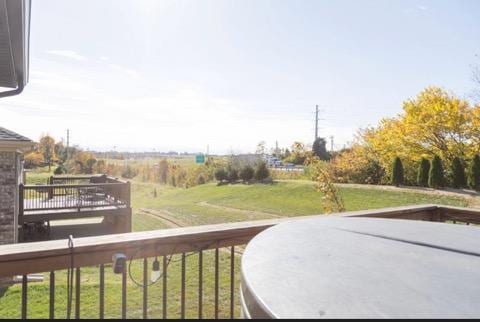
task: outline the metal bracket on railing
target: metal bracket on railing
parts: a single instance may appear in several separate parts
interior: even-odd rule
[[[122,274],[124,271],[125,273],[127,259],[126,255],[122,253],[117,253],[112,256],[113,266],[113,270],[115,274]]]

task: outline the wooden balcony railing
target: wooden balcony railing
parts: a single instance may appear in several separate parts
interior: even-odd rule
[[[52,185],[66,184],[67,185],[81,184],[98,183],[107,183],[108,179],[112,179],[112,183],[120,182],[116,179],[110,178],[105,175],[95,175],[75,176],[71,176],[64,175],[60,176],[52,176],[47,179],[47,184]]]
[[[30,285],[27,274],[44,272],[49,279],[49,290],[45,295],[45,310],[49,311],[48,318],[68,317],[65,312],[70,306],[73,317],[80,318],[82,310],[82,292],[89,292],[88,317],[126,317],[147,318],[154,316],[165,318],[205,317],[216,318],[234,318],[239,316],[238,296],[239,264],[243,246],[262,231],[282,222],[301,219],[306,217],[290,218],[225,224],[82,238],[76,239],[71,243],[67,240],[0,246],[0,277],[22,276],[21,295],[18,302],[19,317],[28,319]],[[433,221],[463,224],[480,224],[480,214],[478,210],[430,205],[351,212],[333,215],[343,217],[367,217]],[[121,280],[114,293],[121,297],[118,309],[106,304],[106,282],[108,278]],[[98,277],[96,293],[92,295],[92,288],[82,288],[82,274],[83,270],[95,270]],[[65,300],[56,298],[56,288],[60,282],[65,289],[65,274],[63,270],[69,270],[71,307]],[[150,285],[148,274],[153,258],[159,258],[161,275],[156,288]],[[117,277],[111,272],[112,254],[124,254],[128,261]],[[133,284],[130,268],[132,262],[137,263],[137,281]],[[152,294],[161,296],[161,304],[153,301]],[[96,304],[92,305],[91,298],[95,298]],[[178,277],[174,284],[172,276]],[[38,290],[32,289],[38,297]],[[177,297],[172,299],[171,291]]]
[[[48,179],[48,184],[42,185],[19,185],[19,217],[18,222],[20,226],[28,223],[49,222],[52,220],[97,217],[115,216],[116,214],[130,216],[131,214],[130,203],[130,183],[102,175],[96,175],[92,176],[53,176]],[[117,232],[125,232],[130,231],[128,222],[130,220],[126,220],[125,228]]]

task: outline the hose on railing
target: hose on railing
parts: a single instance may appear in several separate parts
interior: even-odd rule
[[[136,255],[141,249],[140,247],[131,257],[129,261],[128,270],[129,277],[132,282],[139,287],[143,288],[151,286],[155,284],[162,279],[162,278],[165,273],[166,272],[162,272],[162,274],[154,281],[149,284],[145,285],[135,280],[131,272],[131,265]],[[190,253],[185,255],[185,259],[196,254],[196,253],[205,249],[208,249],[213,245],[219,242],[218,239],[202,248]],[[175,253],[176,247],[176,245],[173,250],[171,255],[168,256],[166,268],[171,264],[169,263],[175,263],[183,261],[181,260],[183,259],[176,260],[172,260],[173,257]],[[157,262],[157,257],[155,257],[155,258]]]

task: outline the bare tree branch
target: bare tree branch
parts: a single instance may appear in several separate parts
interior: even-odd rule
[[[480,102],[480,64],[479,64],[472,66],[472,80],[473,80],[475,84],[475,88],[473,93],[473,97],[479,104]],[[477,57],[479,57],[478,54]]]

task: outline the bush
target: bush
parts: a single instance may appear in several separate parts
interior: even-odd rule
[[[206,183],[206,180],[203,175],[199,175],[197,178],[196,184],[198,185],[202,185]]]
[[[228,179],[227,173],[225,169],[224,168],[220,168],[216,170],[214,174],[216,180],[220,182],[225,181]]]
[[[245,183],[253,179],[255,172],[253,168],[249,165],[245,165],[241,170],[239,176],[240,174],[240,179],[242,179],[244,183]]]
[[[480,157],[479,155],[475,155],[470,165],[468,177],[468,183],[471,188],[477,191],[480,191]]]
[[[429,186],[436,189],[436,188],[440,188],[444,186],[444,172],[442,162],[439,156],[435,155],[432,161],[429,173]]]
[[[237,169],[233,167],[229,167],[227,171],[227,174],[228,180],[230,183],[234,183],[239,179],[238,175],[238,171]]]
[[[452,174],[452,187],[455,188],[464,188],[466,185],[465,171],[463,163],[458,157],[455,157],[452,162],[452,166],[451,170]]]
[[[127,165],[127,166],[122,172],[121,176],[124,178],[131,179],[137,175],[137,171],[129,165]]]
[[[352,148],[341,151],[331,162],[332,169],[335,181],[343,183],[375,184],[379,184],[388,182],[390,178],[386,176],[385,170],[377,160],[371,158],[371,154],[366,149],[359,145],[354,145]]]
[[[428,185],[429,174],[430,168],[430,163],[426,158],[422,158],[418,169],[417,184],[422,187],[427,187]]]
[[[259,181],[262,181],[268,178],[270,175],[269,171],[265,162],[262,162],[258,164],[255,170],[254,178]]]
[[[54,171],[55,176],[56,175],[59,175],[66,174],[67,171],[66,170],[65,166],[62,164],[60,164]]]
[[[397,186],[397,187],[403,184],[404,180],[404,171],[402,163],[400,158],[396,157],[394,160],[392,167],[392,173],[391,184]]]

